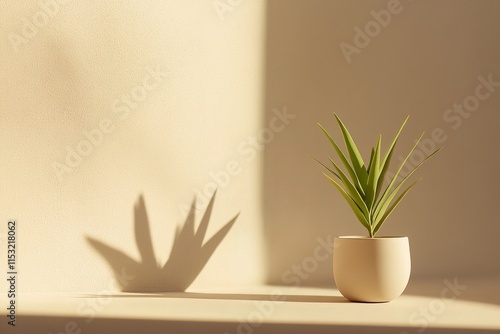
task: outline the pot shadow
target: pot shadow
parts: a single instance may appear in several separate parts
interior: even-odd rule
[[[196,196],[193,201],[186,220],[181,228],[177,228],[171,252],[167,262],[161,268],[157,263],[153,248],[148,217],[143,196],[140,195],[134,207],[134,226],[135,240],[142,260],[138,262],[125,253],[94,238],[87,236],[86,240],[100,255],[112,269],[121,291],[126,292],[178,292],[185,291],[197,277],[238,218],[239,213],[227,223],[207,242],[203,243],[210,219],[216,195],[215,191],[205,211],[197,230],[194,229],[196,205]]]

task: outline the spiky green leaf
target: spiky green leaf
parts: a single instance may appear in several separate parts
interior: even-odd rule
[[[357,175],[348,161],[343,152],[338,146],[337,144],[326,130],[322,125],[318,123],[318,125],[321,129],[333,147],[344,166],[351,178],[351,179],[356,186],[356,187],[363,195],[364,197],[364,190],[359,179]]]
[[[344,124],[334,112],[334,115],[342,132],[346,148],[350,157],[353,168],[360,183],[363,188],[363,190],[367,183],[368,174],[361,155],[352,137],[347,129]]]
[[[378,231],[386,220],[394,210],[396,207],[414,185],[422,179],[419,179],[412,183],[397,199],[385,213],[382,217],[378,222],[376,222],[374,230],[374,234],[378,232]]]
[[[330,168],[317,159],[313,157],[312,158],[326,169],[333,175],[337,177],[340,181],[341,180],[340,176],[334,171]]]
[[[370,211],[361,195],[356,188],[350,181],[346,176],[344,172],[340,169],[336,163],[330,158],[330,161],[334,167],[337,171],[340,178],[345,187],[345,189],[344,189],[362,210],[363,214],[365,217],[369,217]]]
[[[383,203],[387,198],[390,194],[390,192],[400,173],[410,156],[411,156],[418,145],[424,134],[423,132],[405,158],[401,163],[398,169],[387,186],[379,200],[379,204],[381,202]]]
[[[374,151],[373,160],[371,163],[371,169],[368,176],[367,189],[366,194],[367,192],[366,200],[368,207],[372,208],[375,200],[375,196],[377,188],[377,184],[379,179],[380,169],[380,161],[381,139],[380,135],[377,144]]]
[[[379,177],[379,181],[377,185],[377,189],[376,193],[375,198],[378,198],[379,195],[383,185],[386,174],[390,165],[390,163],[394,149],[397,143],[399,137],[403,129],[409,118],[409,116],[407,116],[396,135],[389,148],[388,149],[384,159],[382,160],[381,165],[381,171]]]
[[[370,158],[369,162],[370,160],[367,170],[368,175],[370,172],[370,170],[374,156],[375,151],[373,147],[371,150]]]
[[[362,210],[342,187],[340,184],[339,184],[333,179],[326,174],[324,173],[325,177],[335,186],[347,202],[351,208],[358,219],[367,230],[370,231],[371,229],[369,224],[366,218],[363,214]]]
[[[406,182],[413,173],[429,159],[435,154],[440,151],[443,147],[440,147],[433,152],[423,160],[416,166],[404,177],[396,188],[392,191],[388,191],[388,187],[384,192],[384,194],[381,199],[377,205],[375,209],[375,220],[379,216],[384,214],[384,212],[387,208],[390,202],[394,196],[392,194],[399,189],[402,184]],[[398,172],[393,178],[390,184],[391,186],[397,178],[399,174]],[[402,165],[407,161],[405,160]],[[384,195],[389,194],[386,196]]]

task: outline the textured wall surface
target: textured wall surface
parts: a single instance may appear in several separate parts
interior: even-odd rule
[[[288,271],[293,265],[302,266],[306,257],[313,257],[318,237],[329,235],[357,235],[366,233],[340,195],[323,177],[321,168],[310,156],[326,161],[335,154],[315,123],[320,122],[339,140],[342,140],[332,113],[337,112],[348,127],[366,159],[381,132],[384,150],[407,115],[412,115],[398,145],[394,161],[409,150],[423,130],[425,143],[413,158],[416,163],[421,154],[435,145],[445,145],[444,149],[419,170],[413,178],[424,178],[408,195],[381,229],[381,235],[409,235],[413,259],[413,276],[489,275],[500,272],[496,258],[500,251],[497,235],[500,231],[496,211],[499,181],[496,175],[500,165],[498,154],[500,115],[500,39],[500,3],[496,1],[340,1],[276,0],[269,2],[267,12],[266,73],[266,113],[276,104],[285,104],[296,117],[288,128],[266,150],[264,162],[264,208],[269,280],[276,283],[286,282],[295,283],[298,275]],[[302,283],[332,282],[332,262],[328,260],[305,263],[310,273],[304,272]],[[479,77],[495,82],[485,86]]]
[[[263,270],[261,262],[260,157],[251,159],[237,148],[260,127],[264,22],[264,2],[254,1],[229,8],[216,9],[211,1],[188,1],[59,1],[27,1],[1,4],[0,109],[1,209],[2,233],[6,232],[6,219],[18,219],[20,291],[100,291],[114,282],[110,268],[86,240],[88,236],[121,250],[138,260],[139,253],[134,235],[134,207],[142,193],[149,221],[154,252],[159,263],[165,263],[171,249],[176,228],[182,226],[194,196],[198,195],[197,225],[214,189],[214,178],[220,185],[205,240],[212,236],[240,211],[240,216],[211,258],[193,286],[215,286],[261,281]],[[194,261],[187,250],[183,262]],[[147,244],[147,238],[141,236],[138,243]]]
[[[133,259],[155,265],[146,255],[154,253],[159,264],[168,260],[177,230],[184,224],[193,196],[198,196],[196,228],[217,182],[219,187],[205,241],[214,235],[240,211],[240,215],[192,286],[201,288],[260,282],[314,284],[332,284],[328,235],[365,234],[346,204],[321,175],[322,170],[309,156],[325,159],[334,155],[315,123],[322,123],[340,140],[331,112],[337,112],[348,126],[365,156],[379,133],[383,133],[383,149],[407,115],[411,115],[394,160],[409,149],[422,130],[427,132],[420,153],[442,144],[446,148],[417,173],[424,179],[408,196],[383,227],[381,234],[410,236],[414,276],[450,277],[499,274],[496,209],[499,162],[498,158],[500,90],[499,43],[500,5],[497,1],[335,1],[319,0],[221,1],[203,0],[163,1],[46,1],[0,2],[0,232],[5,236],[7,219],[18,219],[20,291],[99,291],[114,285],[115,275],[97,249],[111,256],[108,246],[123,251]],[[176,249],[182,269],[199,260],[187,248]],[[292,266],[309,270],[299,278]],[[148,243],[147,218],[153,242]],[[1,248],[0,267],[6,262]]]

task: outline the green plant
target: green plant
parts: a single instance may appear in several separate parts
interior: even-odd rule
[[[350,160],[350,163],[343,152],[324,127],[318,124],[321,129],[330,142],[349,176],[330,158],[332,169],[316,159],[331,175],[324,173],[326,177],[335,187],[345,199],[358,219],[369,232],[369,236],[373,238],[386,220],[409,191],[420,179],[411,183],[404,191],[399,192],[403,185],[417,169],[442,148],[442,146],[429,155],[398,182],[396,182],[404,166],[424,135],[423,133],[400,165],[393,177],[389,179],[387,185],[382,192],[384,182],[397,141],[409,117],[405,119],[382,160],[381,157],[381,134],[376,145],[372,150],[368,166],[366,166],[358,149],[348,130],[338,116],[334,114],[340,128]]]

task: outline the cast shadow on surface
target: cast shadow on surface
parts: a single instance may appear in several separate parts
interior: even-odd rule
[[[86,238],[92,247],[96,250],[112,269],[118,284],[123,292],[178,292],[185,291],[197,277],[238,218],[239,213],[221,228],[213,237],[203,244],[204,239],[208,226],[216,194],[215,192],[208,205],[197,230],[195,230],[195,214],[196,198],[194,199],[185,222],[181,228],[177,227],[172,249],[168,260],[163,266],[159,266],[154,253],[148,217],[143,196],[139,196],[134,208],[134,227],[135,239],[141,258],[140,263],[133,259],[122,251],[91,237]]]
[[[272,302],[277,301],[282,302],[315,303],[351,303],[350,301],[341,296],[331,295],[317,295],[273,294],[241,293],[216,293],[194,292],[167,292],[163,293],[152,293],[116,294],[111,296],[114,298],[142,298],[146,297],[159,298],[178,298],[216,300],[228,300],[251,301],[268,301]],[[92,295],[80,296],[80,298],[98,298],[102,296],[97,294],[98,295]]]

